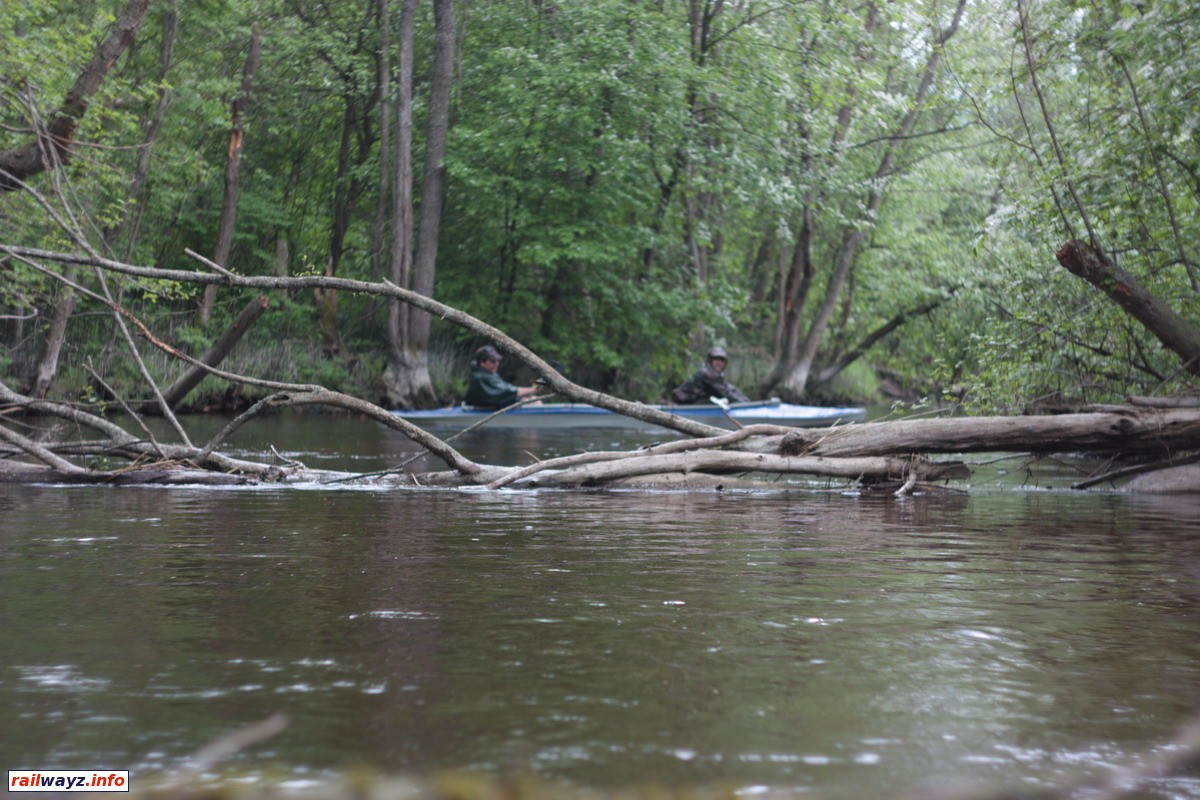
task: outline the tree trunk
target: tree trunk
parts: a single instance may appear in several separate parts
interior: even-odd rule
[[[45,345],[33,378],[30,383],[30,393],[39,400],[45,397],[56,375],[62,348],[65,342],[66,329],[78,300],[78,296],[74,289],[64,285],[54,305]],[[68,267],[64,274],[68,281],[76,281],[78,270],[73,267]]]
[[[370,242],[371,274],[372,280],[379,280],[383,275],[383,266],[387,249],[385,245],[388,216],[388,204],[392,195],[391,189],[392,171],[390,160],[393,156],[391,144],[392,124],[389,102],[392,89],[390,46],[390,8],[388,0],[375,0],[380,37],[379,51],[376,58],[380,97],[379,158],[378,188],[375,219]]]
[[[1200,330],[1182,317],[1160,299],[1152,295],[1130,275],[1108,260],[1106,256],[1083,242],[1072,240],[1063,245],[1055,255],[1063,267],[1101,290],[1120,307],[1139,322],[1167,348],[1180,357],[1186,370],[1193,374],[1200,374]]]
[[[866,232],[858,228],[846,230],[835,268],[826,286],[825,297],[798,353],[790,368],[786,370],[778,387],[780,396],[790,402],[797,402],[804,396],[808,383],[809,375],[817,356],[819,348],[835,309],[842,287],[855,263],[859,247],[866,239]],[[876,192],[871,192],[877,210],[880,195]]]
[[[928,302],[909,310],[898,313],[885,323],[872,331],[855,346],[843,353],[830,364],[822,369],[811,379],[818,385],[826,384],[865,354],[871,347],[891,334],[913,319],[930,313],[941,305],[942,299]]]
[[[765,396],[772,392],[797,363],[804,310],[816,275],[813,249],[819,193],[811,189],[805,193],[800,225],[790,267],[781,282],[784,288],[780,298],[775,339],[775,364],[761,386],[761,393]],[[858,96],[858,83],[863,71],[872,58],[871,51],[861,42],[857,48],[856,77],[846,85],[846,99],[838,110],[829,151],[836,153],[848,134]],[[805,143],[802,149],[801,165],[805,174],[812,174],[817,167],[810,129],[801,116],[799,135]],[[878,20],[878,5],[871,1],[865,8],[863,31],[868,39],[875,30]]]
[[[130,0],[110,32],[81,71],[74,84],[44,130],[36,130],[36,140],[27,145],[0,153],[0,193],[19,189],[21,183],[43,172],[70,163],[75,130],[88,108],[90,98],[97,90],[122,53],[130,46],[143,21],[150,0]],[[43,352],[30,383],[30,392],[40,399],[45,396],[56,375],[67,326],[78,300],[75,290],[65,288],[54,307]],[[69,269],[66,276],[74,280],[75,270]]]
[[[249,102],[255,75],[261,55],[262,29],[255,25],[243,71],[241,93],[231,104],[231,125],[227,158],[224,179],[224,193],[216,244],[212,261],[221,266],[226,266],[231,252],[236,221],[241,157],[244,141],[243,114]],[[209,284],[204,291],[199,311],[199,318],[202,325],[207,325],[211,318],[218,288],[216,284]]]
[[[251,301],[243,310],[230,328],[225,331],[197,360],[211,367],[219,365],[269,306],[268,297],[261,295]],[[163,392],[164,399],[169,407],[174,408],[207,376],[208,372],[201,367],[194,366],[189,369]]]
[[[433,297],[441,215],[446,187],[443,161],[448,137],[450,100],[453,77],[455,26],[453,0],[434,0],[435,29],[436,33],[433,74],[416,253],[413,261],[412,290],[427,297]],[[428,369],[428,348],[431,325],[430,315],[414,311],[410,316],[402,356],[385,371],[384,381],[397,404],[409,408],[427,408],[438,404]]]
[[[363,167],[374,151],[374,137],[371,127],[374,96],[364,97],[360,95],[360,87],[350,74],[343,76],[343,116],[329,242],[329,254],[325,267],[325,275],[332,276],[339,274],[341,260],[345,254],[347,237],[351,230],[357,203],[367,185],[361,175]],[[317,291],[315,298],[318,304],[318,329],[324,342],[331,351],[340,351],[340,338],[338,330],[338,300],[335,290]]]
[[[765,437],[757,441],[754,451],[796,455],[850,457],[916,453],[1019,452],[1037,453],[1094,452],[1129,454],[1148,454],[1165,458],[1200,446],[1200,409],[1152,409],[1121,406],[1080,413],[1047,416],[987,417],[899,420],[845,426],[834,429],[797,429],[781,437]]]
[[[107,248],[111,253],[123,235],[129,234],[124,250],[126,258],[134,252],[138,232],[148,198],[147,179],[149,175],[152,153],[168,108],[171,96],[169,77],[174,61],[174,50],[178,35],[179,22],[175,0],[166,0],[162,12],[162,24],[158,79],[158,97],[153,115],[144,123],[144,133],[127,194],[128,202],[118,221],[107,230],[104,237]]]
[[[417,0],[402,0],[399,29],[399,58],[396,94],[396,130],[394,160],[394,194],[392,212],[392,236],[389,273],[391,282],[403,288],[410,288],[413,250],[413,174],[412,170],[413,108],[413,37]],[[405,374],[404,359],[405,342],[410,317],[408,306],[393,298],[387,301],[388,361],[384,378],[386,402],[395,407],[407,402],[410,392],[407,386],[393,385],[400,375]]]
[[[806,205],[801,216],[801,226],[786,270],[781,265],[780,290],[773,354],[777,362],[773,370],[764,383],[764,394],[775,386],[781,378],[787,365],[794,363],[802,315],[816,273],[812,255],[812,243],[814,216],[811,206]]]
[[[70,163],[74,136],[79,122],[87,111],[90,98],[97,90],[122,53],[130,46],[143,21],[150,0],[129,0],[110,32],[81,72],[45,128],[37,131],[35,142],[0,153],[0,192],[12,191],[21,187],[19,183],[45,171]]]
[[[914,471],[920,472],[916,480],[931,481],[969,477],[970,471],[962,464],[915,463],[909,459],[897,457],[868,457],[836,459],[715,450],[703,450],[690,453],[660,456],[643,455],[589,464],[541,476],[536,481],[534,485],[559,488],[602,485],[610,482],[629,478],[678,473],[696,473],[725,474],[732,473],[806,474],[855,480],[866,478],[901,481]]]

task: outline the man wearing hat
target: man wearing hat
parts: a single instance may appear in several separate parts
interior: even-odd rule
[[[500,409],[533,395],[537,392],[536,387],[518,387],[508,383],[496,374],[502,357],[495,347],[488,344],[477,349],[470,367],[471,374],[469,385],[463,400],[464,405],[480,408]]]
[[[724,371],[729,359],[726,351],[723,347],[715,346],[708,351],[704,365],[687,380],[671,392],[672,399],[679,404],[706,403],[713,397],[735,402],[748,402],[749,398],[725,378]]]

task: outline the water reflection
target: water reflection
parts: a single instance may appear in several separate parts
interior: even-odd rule
[[[0,750],[10,768],[166,767],[226,730],[283,710],[293,721],[286,733],[237,759],[248,769],[308,773],[363,762],[391,770],[528,768],[593,786],[620,786],[639,780],[795,788],[851,797],[918,791],[930,776],[1045,783],[1112,764],[1162,743],[1200,702],[1200,632],[1195,611],[1200,587],[1200,503],[1040,492],[901,499],[831,494],[617,493],[5,488],[0,488],[0,703],[13,722],[0,728]],[[1163,783],[1159,797],[1200,797],[1195,779]]]

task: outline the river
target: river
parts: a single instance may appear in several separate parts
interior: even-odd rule
[[[965,496],[876,497],[833,486],[786,493],[365,490],[332,485],[282,489],[0,487],[0,767],[7,769],[130,769],[134,779],[177,769],[207,741],[282,711],[290,722],[282,734],[234,754],[222,767],[256,779],[314,780],[358,766],[419,777],[447,768],[495,775],[515,770],[598,790],[642,785],[727,786],[747,797],[775,793],[853,798],[899,798],[950,786],[1037,788],[1105,774],[1169,750],[1173,736],[1200,708],[1200,497],[1150,498],[1070,491],[1052,467],[1033,476],[986,467]],[[316,467],[367,471],[394,466],[416,450],[401,437],[371,422],[286,414],[253,424],[229,442],[235,455],[279,454]],[[479,431],[458,442],[468,456],[500,463],[652,441],[650,434]],[[1200,799],[1200,770],[1149,783],[1138,797]],[[189,421],[214,431],[221,420]]]

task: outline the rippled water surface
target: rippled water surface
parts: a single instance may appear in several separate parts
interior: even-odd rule
[[[359,764],[419,775],[440,769],[525,770],[587,786],[618,787],[641,782],[731,785],[750,795],[769,787],[848,797],[898,797],[946,780],[1034,787],[1099,774],[1161,751],[1200,705],[1200,498],[1148,498],[980,488],[963,497],[875,498],[835,490],[794,494],[378,491],[326,488],[254,489],[0,487],[0,764],[4,769],[125,767],[138,773],[175,768],[211,738],[281,711],[291,719],[285,732],[234,757],[237,769],[308,777]],[[343,421],[239,440],[248,453],[269,448],[325,466],[375,470],[404,458],[412,447],[377,428]],[[464,441],[464,451],[517,460],[621,442],[516,437]],[[1200,799],[1200,773],[1184,771],[1141,796]]]

